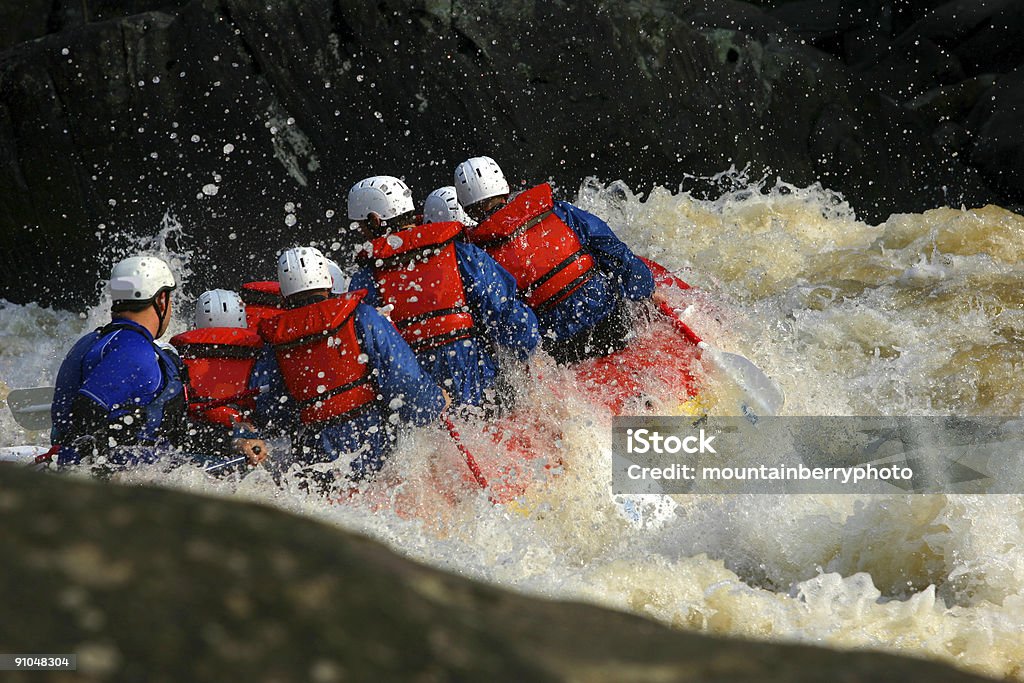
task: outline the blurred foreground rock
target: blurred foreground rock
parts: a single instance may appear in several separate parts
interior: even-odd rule
[[[78,653],[79,672],[3,674],[3,681],[168,681],[317,682],[399,680],[426,681],[722,681],[963,682],[984,680],[937,664],[873,653],[840,653],[816,648],[735,641],[677,632],[641,618],[585,605],[532,599],[453,576],[404,560],[376,542],[267,508],[161,490],[92,484],[0,467],[0,653]]]

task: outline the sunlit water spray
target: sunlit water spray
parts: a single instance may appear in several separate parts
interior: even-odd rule
[[[842,647],[867,647],[940,658],[983,673],[1024,678],[1024,504],[1017,496],[676,496],[667,509],[642,511],[646,525],[629,518],[609,493],[611,416],[589,389],[541,358],[520,385],[537,435],[546,440],[555,468],[526,468],[533,484],[516,504],[494,507],[470,477],[465,462],[441,428],[421,430],[406,439],[380,478],[346,503],[328,504],[258,470],[242,480],[215,480],[196,470],[147,468],[121,478],[261,502],[373,536],[415,559],[527,593],[583,600],[640,613],[677,627],[769,639],[801,640]],[[751,358],[784,386],[787,415],[1024,415],[1024,274],[1019,258],[1024,240],[1024,218],[995,207],[898,215],[878,227],[859,222],[841,197],[824,189],[746,181],[736,173],[723,178],[730,188],[712,202],[658,188],[642,200],[621,183],[585,182],[576,203],[604,218],[637,253],[654,258],[700,288],[688,321],[710,343]],[[10,388],[51,384],[64,353],[79,335],[106,322],[107,300],[83,318],[34,306],[0,305],[0,395]],[[479,426],[459,423],[466,445],[482,460],[499,461],[505,456]],[[0,445],[47,442],[44,434],[26,433],[0,410]],[[151,245],[187,274],[188,255],[169,251],[167,236],[182,229],[169,220]],[[184,330],[192,307],[179,298],[172,331]],[[1019,465],[1009,464],[1003,476],[1024,476]],[[655,401],[654,413],[673,408]]]

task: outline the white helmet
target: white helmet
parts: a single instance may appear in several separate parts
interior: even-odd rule
[[[374,176],[360,181],[351,188],[348,195],[348,215],[351,220],[366,220],[370,212],[378,214],[381,220],[389,220],[398,216],[414,211],[414,207],[411,190],[401,179],[390,176]]]
[[[331,275],[333,283],[331,290],[332,294],[341,294],[347,292],[350,280],[342,271],[339,265],[331,259],[327,259],[327,266]]]
[[[472,158],[459,164],[455,171],[454,177],[458,200],[463,207],[468,207],[479,202],[496,196],[509,194],[509,186],[500,168],[494,160],[485,156]]]
[[[424,204],[424,223],[431,223],[456,221],[469,226],[477,225],[474,221],[468,217],[458,200],[456,188],[452,186],[446,186],[431,192],[427,197]]]
[[[245,305],[238,294],[232,291],[220,289],[205,291],[197,300],[195,314],[195,328],[223,327],[246,328],[246,316]]]
[[[323,289],[330,290],[332,286],[332,278],[327,264],[327,260],[319,250],[313,247],[300,247],[287,250],[281,254],[278,263],[278,278],[280,283],[282,296],[287,297],[307,291]]]
[[[152,300],[162,291],[174,289],[175,285],[174,277],[169,267],[162,259],[152,256],[134,256],[122,260],[113,267],[108,286],[113,302],[136,301],[142,302]]]

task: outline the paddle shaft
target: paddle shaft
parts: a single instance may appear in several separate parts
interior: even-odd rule
[[[242,463],[248,460],[247,456],[244,455],[240,456],[230,457],[222,462],[204,467],[204,471],[209,472],[233,465]],[[58,451],[60,447],[59,445],[54,445],[46,452],[39,455],[35,456],[29,466],[38,465],[51,460]]]
[[[664,300],[658,300],[656,305],[662,313],[671,320],[674,329],[702,352],[700,357],[705,357],[732,379],[742,390],[747,401],[741,404],[742,413],[747,416],[756,418],[750,408],[750,402],[758,405],[763,414],[776,414],[781,408],[785,398],[781,388],[750,361],[735,354],[729,354],[716,349],[703,340],[684,322],[678,317],[675,310]],[[689,285],[656,262],[645,260],[657,283],[681,289],[690,289]]]
[[[190,404],[190,411],[199,412],[231,404],[258,395],[266,390],[267,386],[260,386],[251,388],[230,396],[218,399],[214,399]],[[42,413],[48,414],[51,410],[51,402],[18,406],[12,404],[11,409],[16,422],[27,428],[38,429],[39,427],[35,425],[30,426],[22,423],[26,417]],[[52,391],[50,387],[40,387],[32,389],[14,390],[10,393],[15,396],[29,392]]]
[[[247,389],[234,395],[218,399],[200,401],[190,404],[190,410],[201,412],[214,408],[223,406],[255,396],[266,390],[267,386],[263,385]]]
[[[442,415],[442,420],[448,432],[458,449],[462,454],[474,478],[481,488],[487,489],[489,485],[486,478],[483,474],[476,459],[463,443],[459,434],[452,420],[446,415]]]
[[[203,402],[198,410],[205,410],[225,405],[257,395],[265,390],[264,386],[252,388],[231,396],[219,399]],[[38,465],[52,460],[59,450],[60,445],[55,444],[45,453],[36,456],[31,464]],[[51,404],[37,404],[18,408],[18,413],[37,413],[51,410]],[[247,459],[247,456],[243,456],[204,469],[209,471],[232,465]]]
[[[203,468],[205,472],[211,472],[226,467],[247,462],[248,458],[244,455],[242,456],[234,457],[217,464],[209,466]]]
[[[704,342],[688,325],[678,318],[674,310],[667,302],[660,300],[656,302],[659,309],[671,322],[674,328],[690,342],[699,348]]]

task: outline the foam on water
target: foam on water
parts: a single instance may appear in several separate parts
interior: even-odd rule
[[[257,472],[241,481],[211,479],[197,470],[149,468],[121,476],[127,482],[147,482],[215,495],[255,500],[373,536],[415,559],[531,594],[584,600],[640,613],[677,627],[759,638],[799,640],[841,647],[866,647],[939,658],[978,672],[1024,678],[1024,503],[1019,496],[675,496],[674,509],[663,501],[628,503],[650,523],[634,524],[610,496],[610,417],[569,374],[541,361],[522,384],[536,421],[535,433],[549,439],[559,474],[527,473],[537,480],[518,504],[495,507],[473,483],[458,452],[441,430],[423,430],[407,438],[380,478],[347,504],[326,504]],[[577,204],[606,218],[624,241],[702,287],[689,321],[709,342],[752,359],[785,386],[788,415],[946,414],[1024,415],[1024,385],[1017,378],[1024,362],[1024,268],[1017,262],[1024,239],[1024,218],[995,207],[898,215],[876,227],[859,221],[840,196],[821,188],[747,181],[733,174],[722,197],[710,202],[660,188],[642,199],[620,183],[585,182]],[[50,384],[64,352],[78,335],[104,321],[102,305],[85,318],[37,307],[0,304],[0,395],[6,388]],[[463,438],[480,460],[501,460],[502,452],[476,427],[462,423]],[[45,442],[45,435],[24,433],[0,410],[0,446]],[[1007,463],[1003,477],[1024,477],[1019,464]],[[175,328],[183,329],[188,305],[176,308]]]

